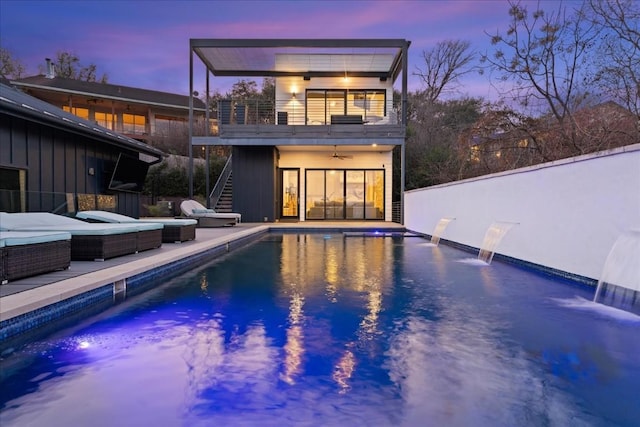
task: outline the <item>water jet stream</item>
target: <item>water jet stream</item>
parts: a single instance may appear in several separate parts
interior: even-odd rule
[[[451,221],[455,219],[456,218],[443,218],[439,220],[439,221],[436,225],[433,232],[430,242],[435,245],[437,246],[439,243],[441,237],[445,229]]]
[[[496,249],[499,244],[508,231],[518,223],[510,222],[494,222],[488,229],[486,233],[480,250],[478,255],[478,259],[487,263],[490,264],[494,255]]]
[[[593,301],[635,313],[640,315],[640,230],[629,230],[617,238],[606,259]]]

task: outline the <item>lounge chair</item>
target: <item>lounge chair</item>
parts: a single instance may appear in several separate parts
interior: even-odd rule
[[[66,232],[22,232],[0,231],[0,283],[4,284],[10,281],[26,277],[69,268],[71,259],[71,234]]]
[[[215,227],[232,226],[241,222],[241,214],[237,213],[219,213],[212,209],[208,209],[198,202],[194,200],[186,200],[181,203],[180,207],[182,212],[186,217],[198,220],[198,227]]]
[[[132,225],[138,228],[137,243],[137,252],[141,252],[147,250],[157,248],[161,246],[163,241],[162,237],[164,226],[159,223],[149,223],[137,221],[133,218],[125,217],[131,220],[126,222],[127,225]],[[84,217],[77,212],[76,217],[84,222],[93,223],[114,223],[117,221],[104,221],[94,220]],[[105,214],[109,214],[109,212],[103,212]],[[118,223],[123,223],[125,222],[118,221]],[[93,211],[85,211],[88,212],[95,212]],[[97,212],[102,212],[104,211],[94,211]]]
[[[167,243],[182,242],[195,239],[195,231],[197,224],[197,220],[193,219],[178,219],[164,218],[136,219],[128,216],[106,211],[92,210],[94,211],[81,211],[76,214],[76,217],[85,221],[97,223],[122,223],[127,224],[131,223],[138,224],[142,223],[146,224],[153,223],[162,224],[162,242]]]
[[[76,219],[54,214],[42,212],[18,213],[10,213],[0,212],[0,231],[64,231],[71,234],[71,260],[103,260],[137,252],[138,228],[134,226],[125,224],[92,224]]]
[[[126,224],[135,226],[138,230],[137,239],[136,251],[140,252],[160,247],[162,244],[162,239],[163,225],[158,223],[132,223],[134,222]],[[75,216],[84,222],[94,223],[92,222],[105,223],[98,221],[89,221],[77,215]]]

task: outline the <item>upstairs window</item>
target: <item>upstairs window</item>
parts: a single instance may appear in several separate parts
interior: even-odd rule
[[[105,128],[112,130],[114,130],[114,115],[109,113],[99,112],[95,112],[95,122],[99,125]]]
[[[70,113],[74,114],[76,116],[86,120],[89,120],[89,111],[87,108],[83,108],[73,107],[63,106],[63,110]]]
[[[354,91],[349,91],[347,97],[348,114],[357,114],[361,115],[365,121],[371,122],[375,122],[383,119],[386,114],[385,102],[386,94],[385,90],[358,90]]]
[[[307,124],[314,125],[322,125],[331,124],[331,115],[361,115],[364,121],[374,123],[383,119],[387,115],[386,106],[386,91],[383,89],[373,89],[343,90],[329,89],[325,90],[319,89],[311,89],[306,91],[306,110]]]
[[[146,118],[145,116],[130,114],[123,114],[123,132],[131,134],[142,134],[146,132]]]

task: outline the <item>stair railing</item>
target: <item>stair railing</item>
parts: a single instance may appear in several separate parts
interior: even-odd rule
[[[209,196],[209,200],[210,206],[215,208],[222,194],[228,180],[231,175],[232,169],[232,156],[230,155],[221,172]]]

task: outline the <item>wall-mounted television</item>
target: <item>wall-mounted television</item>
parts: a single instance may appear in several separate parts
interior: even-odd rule
[[[145,179],[149,168],[149,163],[143,161],[137,158],[120,153],[119,157],[109,183],[109,189],[116,191],[141,192],[143,188]]]

